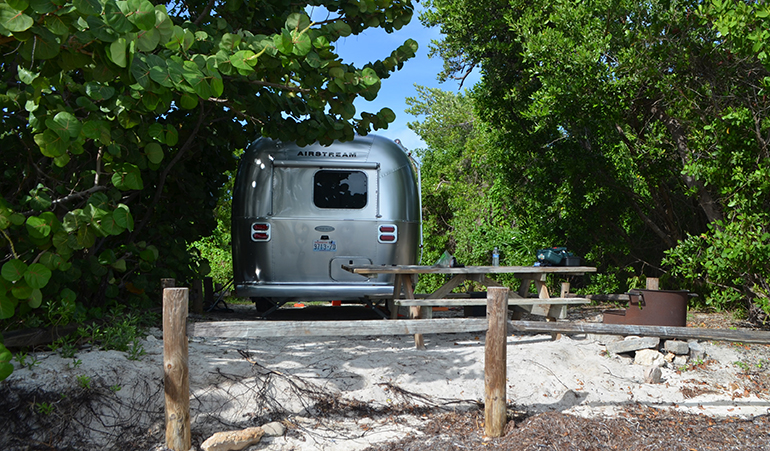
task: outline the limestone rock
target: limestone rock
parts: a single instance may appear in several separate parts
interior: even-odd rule
[[[615,335],[601,334],[588,334],[587,338],[595,341],[602,345],[606,345],[606,344],[623,340],[622,336]]]
[[[264,429],[265,436],[271,437],[275,437],[282,436],[285,432],[285,426],[279,422],[272,422],[266,424],[262,426],[263,431]]]
[[[645,369],[644,376],[644,382],[651,384],[656,384],[660,383],[662,375],[662,370],[657,366],[650,366]]]
[[[661,340],[657,337],[628,337],[624,340],[606,344],[607,351],[613,354],[636,351],[647,349],[656,348],[659,344]]]
[[[665,350],[673,353],[677,355],[684,355],[689,354],[690,349],[688,343],[683,341],[675,340],[666,340],[664,346]]]
[[[201,446],[202,451],[231,451],[240,450],[248,446],[258,443],[265,433],[261,427],[251,427],[243,430],[219,432],[208,438]]]
[[[683,366],[687,364],[688,360],[687,356],[683,355],[682,356],[678,356],[674,358],[673,363],[675,366],[679,367]]]
[[[688,343],[689,351],[689,356],[691,361],[700,360],[706,360],[706,355],[705,348],[701,344],[696,341],[691,341]]]
[[[665,365],[665,360],[663,355],[659,352],[655,350],[651,349],[643,349],[636,352],[635,356],[634,363],[638,365],[660,367]]]

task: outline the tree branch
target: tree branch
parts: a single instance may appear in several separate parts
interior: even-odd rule
[[[55,205],[57,204],[83,198],[97,192],[106,190],[108,187],[101,185],[96,185],[86,190],[70,194],[62,198],[51,201]]]
[[[248,83],[259,85],[259,86],[270,87],[282,90],[293,92],[307,93],[311,93],[313,91],[310,89],[297,87],[284,85],[276,83],[268,82],[257,80],[253,80]]]
[[[206,6],[203,11],[193,23],[197,26],[202,22],[204,18],[208,16],[215,3],[215,0],[210,0],[208,4]]]

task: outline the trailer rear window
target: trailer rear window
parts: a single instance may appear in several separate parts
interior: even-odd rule
[[[329,170],[320,170],[314,174],[314,188],[313,197],[315,205],[320,208],[339,209],[361,209],[365,207],[367,202],[367,177],[365,173],[361,171]]]

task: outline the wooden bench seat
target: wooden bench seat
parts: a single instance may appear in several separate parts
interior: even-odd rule
[[[443,298],[441,299],[395,299],[394,303],[399,306],[413,306],[426,307],[430,306],[445,307],[468,306],[482,306],[487,304],[486,298]],[[547,304],[572,305],[589,304],[591,301],[585,298],[550,298],[546,299],[534,298],[509,298],[508,305],[532,305]]]

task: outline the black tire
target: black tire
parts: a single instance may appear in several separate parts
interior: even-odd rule
[[[271,309],[274,305],[269,299],[262,297],[254,297],[251,298],[255,305],[256,309],[258,313],[263,313]]]

